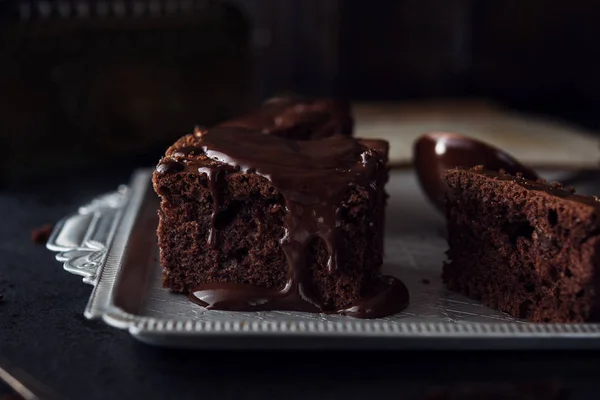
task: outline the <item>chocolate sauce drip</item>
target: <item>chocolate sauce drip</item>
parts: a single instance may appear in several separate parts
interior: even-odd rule
[[[185,169],[185,165],[182,163],[175,160],[162,160],[164,161],[160,163],[157,168],[157,172],[165,174],[170,173],[174,173],[182,171]]]
[[[315,310],[322,310],[317,301],[311,298],[311,288],[307,287],[307,257],[308,247],[313,238],[320,237],[325,243],[329,251],[328,267],[332,270],[338,269],[337,244],[334,239],[341,223],[338,217],[338,209],[350,185],[356,183],[371,190],[370,196],[377,196],[368,179],[375,173],[370,169],[383,167],[376,155],[353,140],[343,140],[342,135],[319,141],[296,142],[283,140],[269,135],[258,135],[251,131],[227,129],[216,129],[203,136],[201,145],[205,154],[210,158],[245,171],[252,168],[259,174],[269,179],[276,188],[281,191],[286,200],[286,214],[284,218],[285,234],[280,242],[288,264],[287,284],[281,293],[286,296],[313,305]]]
[[[381,276],[374,289],[371,296],[367,296],[359,302],[345,309],[336,311],[339,314],[350,316],[357,318],[380,318],[392,315],[406,308],[409,302],[409,294],[407,288],[401,281],[394,277],[386,276]]]
[[[260,108],[240,117],[221,123],[218,127],[239,128],[254,130],[266,134],[276,135],[290,139],[301,140],[315,139],[338,134],[352,135],[353,121],[351,116],[349,103],[330,99],[307,99],[295,96],[285,96],[268,100]]]
[[[189,295],[190,300],[210,310],[247,311],[267,311],[272,310],[314,312],[330,314],[338,314],[365,319],[380,318],[395,314],[405,309],[409,302],[409,294],[407,288],[399,279],[389,276],[382,276],[375,284],[371,293],[363,298],[358,302],[344,309],[324,312],[320,306],[306,298],[298,297],[299,293],[288,290],[289,282],[283,290],[268,289],[245,284],[227,283],[213,283],[203,285]]]
[[[228,128],[216,128],[195,137],[194,147],[201,158],[185,160],[187,170],[207,174],[214,205],[208,244],[214,246],[216,233],[214,222],[219,210],[218,190],[216,182],[219,173],[234,169],[243,172],[252,171],[270,180],[272,184],[285,197],[286,213],[284,219],[285,233],[280,242],[287,261],[287,278],[285,286],[280,289],[268,289],[245,284],[219,283],[205,284],[190,293],[190,298],[195,302],[209,309],[242,310],[289,310],[313,312],[323,312],[323,308],[314,294],[309,277],[308,253],[311,241],[315,238],[321,238],[328,249],[329,257],[327,263],[329,271],[337,271],[340,258],[339,231],[341,227],[340,208],[349,188],[355,185],[367,191],[371,199],[370,206],[375,207],[378,194],[377,170],[385,167],[382,156],[377,152],[362,145],[357,141],[344,135],[337,135],[314,141],[293,141],[242,129]],[[379,280],[374,293],[355,304],[337,313],[363,318],[373,318],[397,313],[408,305],[408,292],[402,282],[393,277],[384,277]],[[206,158],[215,161],[211,166]]]
[[[221,201],[218,188],[218,179],[221,174],[221,170],[217,168],[213,168],[199,167],[198,172],[202,174],[206,174],[208,178],[208,182],[209,190],[211,194],[213,205],[213,211],[211,216],[210,227],[207,242],[208,240],[208,244],[211,248],[215,248],[216,242],[217,231],[215,227],[215,223],[221,207]]]
[[[422,136],[415,143],[413,150],[413,161],[420,185],[429,199],[439,210],[443,211],[447,189],[440,176],[445,170],[458,167],[468,168],[481,165],[486,169],[492,171],[502,170],[511,175],[522,174],[526,179],[535,180],[539,179],[538,175],[531,169],[523,165],[507,153],[490,145],[474,139],[454,133],[434,132]]]

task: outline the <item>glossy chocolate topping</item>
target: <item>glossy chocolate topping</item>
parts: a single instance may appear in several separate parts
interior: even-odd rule
[[[534,171],[520,163],[511,156],[501,150],[482,142],[459,134],[440,132],[434,132],[422,136],[415,142],[413,150],[413,162],[421,186],[428,198],[439,210],[443,211],[446,188],[441,176],[444,170],[459,167],[468,168],[481,165],[487,170],[496,171],[503,170],[507,173],[513,175],[521,173],[525,179],[535,180],[540,179]]]
[[[189,295],[192,300],[209,309],[242,310],[289,310],[313,312],[324,312],[323,307],[313,294],[308,275],[308,258],[309,244],[314,237],[320,237],[327,246],[329,257],[327,265],[330,272],[338,269],[339,231],[342,224],[339,212],[349,187],[356,186],[368,191],[372,208],[376,207],[378,198],[378,169],[385,168],[384,155],[373,148],[366,147],[359,141],[345,135],[335,135],[318,140],[296,141],[243,129],[222,127],[204,131],[199,130],[186,138],[186,146],[169,150],[157,168],[158,173],[175,173],[183,170],[206,174],[214,202],[211,229],[208,235],[208,246],[214,246],[215,228],[214,222],[220,209],[216,181],[230,171],[253,172],[267,179],[285,197],[286,213],[284,220],[285,233],[280,242],[287,261],[287,282],[284,288],[270,289],[243,284],[215,283],[202,285]],[[408,305],[408,292],[402,282],[393,277],[380,277],[370,294],[360,302],[336,313],[362,318],[374,318],[397,313]]]
[[[258,109],[250,113],[220,124],[219,127],[243,128],[296,140],[305,140],[321,138],[337,134],[352,135],[353,123],[349,103],[331,99],[310,99],[292,96],[285,96],[273,98],[267,101]]]

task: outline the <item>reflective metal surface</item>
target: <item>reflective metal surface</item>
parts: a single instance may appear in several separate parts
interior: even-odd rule
[[[388,187],[390,195],[386,225],[386,254],[384,271],[402,279],[410,290],[411,305],[403,312],[394,316],[375,320],[359,320],[342,316],[284,312],[241,312],[207,311],[188,301],[185,296],[171,293],[161,287],[156,232],[158,201],[150,185],[151,171],[141,170],[136,173],[129,185],[99,198],[57,224],[47,247],[58,252],[57,259],[63,262],[66,271],[84,276],[84,282],[95,285],[84,314],[89,318],[101,318],[110,325],[129,330],[134,337],[151,344],[177,347],[218,348],[417,348],[454,349],[497,348],[508,349],[543,348],[600,348],[600,324],[531,324],[490,309],[460,295],[446,290],[439,279],[447,245],[443,236],[443,221],[421,194],[411,172],[393,172]]]

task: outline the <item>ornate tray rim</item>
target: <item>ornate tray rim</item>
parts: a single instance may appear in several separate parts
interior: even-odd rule
[[[113,292],[127,249],[129,237],[144,199],[151,186],[151,170],[143,169],[135,172],[129,184],[119,187],[117,191],[99,197],[57,223],[47,243],[47,249],[57,252],[56,258],[67,272],[83,276],[83,282],[94,286],[84,313],[88,319],[101,319],[110,326],[128,331],[136,338],[149,344],[173,347],[218,348],[335,348],[440,349],[555,349],[600,348],[600,324],[556,324],[425,322],[390,323],[385,321],[349,319],[341,322],[305,321],[251,321],[241,318],[236,321],[196,321],[181,319],[147,317],[128,313],[114,305]],[[79,233],[80,243],[65,245],[60,239],[65,232],[74,230]],[[95,228],[101,223],[109,227],[102,242],[90,237]]]

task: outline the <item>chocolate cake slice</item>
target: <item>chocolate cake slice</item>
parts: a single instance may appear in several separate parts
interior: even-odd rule
[[[310,98],[293,95],[287,95],[272,98],[264,102],[261,107],[249,113],[221,123],[218,127],[240,128],[258,131],[262,133],[275,135],[290,139],[301,140],[312,140],[338,134],[351,136],[353,132],[353,121],[350,103],[343,100]]]
[[[245,310],[293,310],[313,312],[334,312],[360,317],[378,317],[398,312],[407,305],[408,295],[405,286],[396,279],[379,275],[382,262],[384,188],[388,174],[386,164],[388,143],[376,140],[361,141],[341,134],[317,140],[295,141],[246,129],[221,127],[196,132],[182,138],[169,148],[153,175],[154,187],[161,199],[158,239],[164,286],[178,292],[189,294],[193,300],[210,309]]]
[[[452,169],[444,172],[443,178],[448,187],[447,209],[449,253],[449,262],[443,267],[443,278],[449,288],[481,301],[485,305],[534,322],[578,322],[598,320],[599,303],[598,298],[600,266],[600,203],[595,198],[577,195],[557,184],[528,180],[503,173],[493,173],[478,167],[471,169]]]

